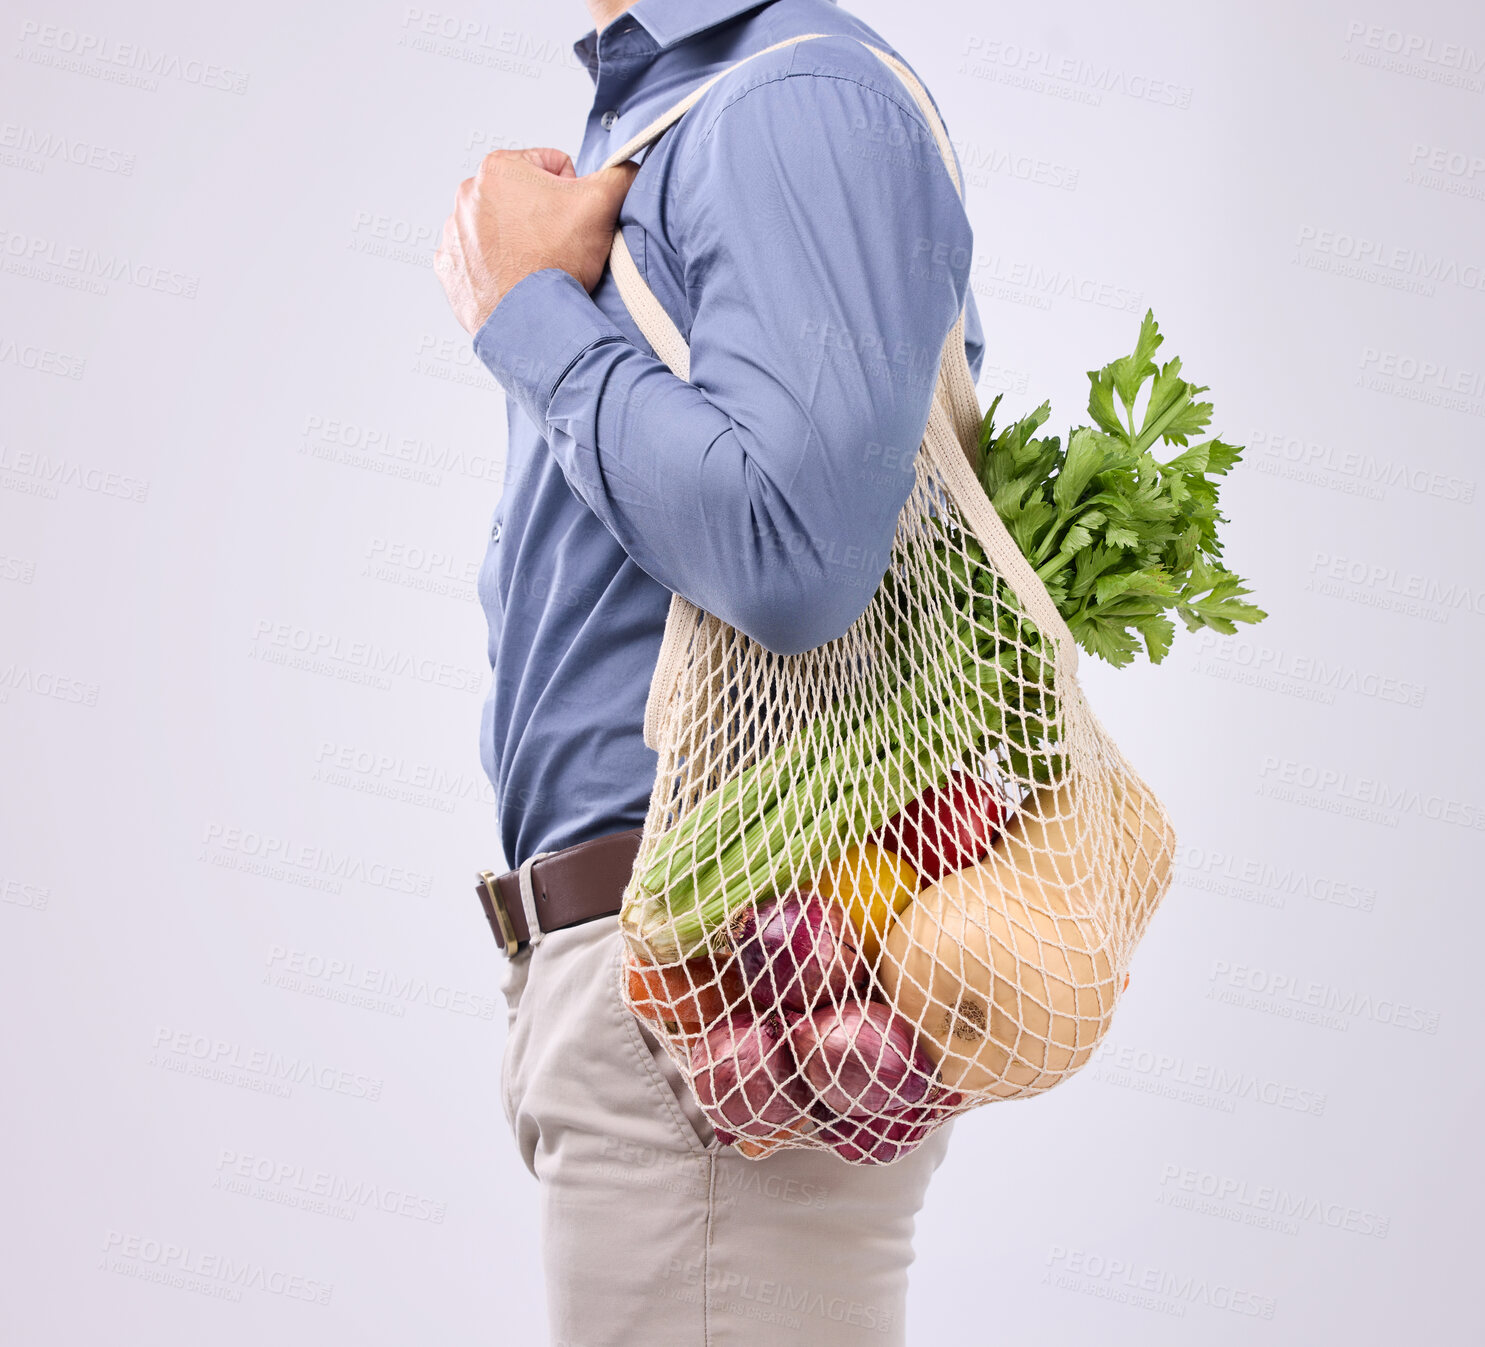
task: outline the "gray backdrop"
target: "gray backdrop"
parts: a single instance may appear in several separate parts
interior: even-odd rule
[[[590,24],[581,3],[248,5],[5,5],[0,103],[0,677],[6,1312],[10,1342],[538,1342],[535,1185],[517,1164],[496,1094],[504,1021],[497,952],[470,888],[475,868],[502,865],[475,736],[488,669],[474,579],[503,471],[503,399],[449,314],[429,263],[456,184],[488,149],[539,142],[575,150],[592,91],[569,46]],[[1474,1321],[1481,1091],[1467,980],[1480,972],[1477,874],[1485,809],[1476,685],[1485,598],[1478,560],[1485,363],[1485,21],[1465,2],[1237,6],[1067,3],[1045,20],[1025,9],[862,0],[858,12],[894,40],[940,100],[966,170],[988,347],[982,392],[1021,412],[1050,396],[1059,427],[1083,418],[1087,370],[1128,349],[1147,304],[1247,458],[1226,489],[1231,559],[1273,617],[1241,640],[1180,638],[1162,668],[1082,667],[1098,712],[1171,807],[1183,842],[1178,880],[1141,950],[1107,1047],[1081,1076],[1044,1098],[967,1117],[921,1221],[911,1305],[913,1342],[1150,1344],[1463,1341]]]

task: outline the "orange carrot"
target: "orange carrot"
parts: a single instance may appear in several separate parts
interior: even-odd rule
[[[731,961],[721,964],[706,955],[680,964],[658,965],[635,962],[631,955],[626,971],[626,983],[628,998],[636,1012],[670,1035],[692,1036],[724,1017],[730,1007],[738,1005],[743,997],[741,978]]]

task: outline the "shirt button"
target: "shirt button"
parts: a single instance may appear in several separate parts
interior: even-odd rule
[[[603,129],[608,130],[612,129],[618,119],[618,114],[613,110],[608,110],[603,113],[600,119]]]
[[[494,525],[491,532],[491,542],[499,542],[501,537],[502,525],[498,520]]]

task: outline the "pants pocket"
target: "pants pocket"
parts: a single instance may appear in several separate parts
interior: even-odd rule
[[[721,1148],[714,1129],[702,1111],[686,1076],[669,1054],[658,1035],[625,1004],[621,990],[624,950],[621,940],[610,978],[612,1009],[621,1019],[642,1061],[646,1061],[652,1086],[661,1103],[669,1113],[682,1137],[690,1147],[705,1151]]]

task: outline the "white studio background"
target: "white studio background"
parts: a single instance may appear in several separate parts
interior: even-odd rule
[[[474,579],[504,469],[503,399],[446,309],[430,256],[457,183],[489,148],[535,143],[575,149],[592,91],[569,46],[591,24],[580,0],[243,6],[6,2],[0,41],[0,687],[5,1341],[24,1347],[97,1341],[249,1344],[542,1342],[534,1183],[520,1167],[496,1097],[505,1020],[497,952],[471,889],[477,867],[503,868],[475,737],[488,669]],[[1029,1345],[1464,1341],[1477,1317],[1479,1045],[1468,1000],[1480,968],[1480,486],[1485,377],[1485,19],[1466,0],[1247,6],[1072,0],[1047,19],[1009,7],[862,0],[857,10],[901,49],[940,100],[966,170],[988,347],[982,391],[1019,413],[1050,396],[1058,428],[1085,419],[1086,371],[1129,349],[1147,304],[1247,458],[1226,489],[1231,561],[1273,616],[1237,641],[1181,635],[1163,667],[1084,669],[1099,714],[1172,808],[1183,844],[1179,877],[1140,954],[1107,1048],[1053,1096],[966,1117],[921,1218],[911,1341]]]

